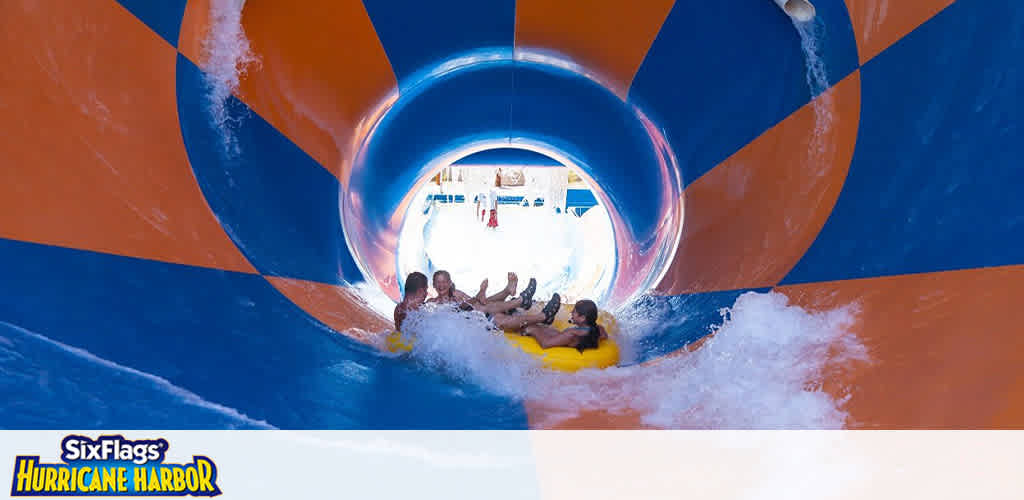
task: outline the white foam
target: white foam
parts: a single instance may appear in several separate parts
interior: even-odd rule
[[[440,371],[463,383],[475,384],[495,393],[515,398],[523,398],[527,393],[529,381],[543,372],[537,361],[506,341],[503,335],[489,330],[487,321],[482,313],[458,311],[454,306],[426,304],[420,310],[411,312],[403,322],[403,333],[415,339],[412,355],[418,362],[432,369]]]
[[[205,75],[208,88],[209,111],[212,121],[222,134],[223,146],[228,153],[237,154],[239,149],[232,130],[243,117],[232,117],[226,107],[227,101],[238,89],[240,79],[251,65],[259,62],[257,57],[253,54],[241,22],[245,0],[210,0],[210,28],[202,45]]]
[[[361,282],[349,285],[357,298],[361,299],[364,305],[386,318],[391,318],[397,303],[383,291],[379,285],[374,282],[368,281]]]
[[[813,313],[789,304],[786,296],[777,292],[763,293],[748,292],[740,296],[732,307],[723,314],[725,321],[705,344],[691,354],[671,359],[653,367],[654,377],[644,377],[640,393],[658,394],[644,419],[649,424],[668,427],[757,428],[841,428],[847,415],[842,409],[843,400],[838,400],[820,389],[829,366],[867,359],[864,348],[849,332],[855,309],[851,306],[823,313]]]
[[[749,292],[740,296],[731,308],[722,311],[723,321],[711,338],[695,351],[646,364],[565,374],[540,369],[534,360],[489,331],[482,316],[442,308],[410,314],[406,330],[417,337],[414,358],[427,367],[441,371],[464,383],[472,383],[496,394],[524,400],[543,401],[552,408],[549,421],[535,421],[542,427],[586,409],[601,409],[611,413],[640,412],[646,425],[669,428],[735,428],[782,429],[809,428],[826,429],[843,427],[847,416],[843,408],[845,401],[821,390],[822,383],[832,367],[866,361],[865,349],[849,331],[857,312],[853,305],[822,313],[813,313],[789,304],[786,296],[776,292],[762,293]],[[627,319],[620,322],[625,342],[639,342],[652,323],[632,323]],[[665,317],[653,321],[673,321],[677,318]]]

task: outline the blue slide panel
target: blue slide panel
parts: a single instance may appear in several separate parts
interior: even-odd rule
[[[811,89],[807,81],[805,59],[799,32],[771,1],[737,2],[677,2],[669,15],[636,75],[628,99],[641,107],[663,128],[680,162],[685,187],[819,94],[824,88]],[[814,2],[818,13],[814,25],[819,43],[816,52],[827,70],[828,86],[836,83],[856,69],[858,59],[855,40],[844,0],[819,0]]]
[[[24,333],[20,329],[87,352],[91,355],[166,380],[181,389],[168,388],[66,350],[56,356],[68,372],[1,359],[0,366],[37,385],[34,390],[21,390],[27,398],[0,414],[0,428],[39,427],[35,414],[46,411],[51,425],[58,428],[105,427],[138,428],[221,428],[225,426],[251,426],[193,401],[179,390],[191,391],[207,402],[239,411],[250,418],[282,428],[526,428],[526,416],[519,402],[488,394],[472,386],[445,379],[443,375],[378,355],[368,347],[335,333],[299,309],[259,276],[0,239],[0,271],[15,293],[0,303],[0,343],[10,347],[15,341],[33,350],[61,351],[53,345]],[[193,406],[180,422],[152,415],[159,409],[139,408],[152,402],[133,397],[151,397],[179,407]],[[81,399],[82,393],[103,394],[94,401],[82,398],[79,406],[52,412],[51,402],[63,398],[53,393],[72,383],[82,387],[66,389]],[[131,389],[115,393],[106,390],[110,386]]]
[[[228,233],[246,256],[261,273],[333,284],[360,282],[364,279],[345,243],[338,206],[340,185],[334,176],[240,101],[232,96],[226,103],[227,111],[234,118],[227,131],[237,143],[237,153],[224,146],[224,133],[211,122],[203,72],[179,54],[177,67],[178,109],[183,137],[193,170],[207,201]]]
[[[177,47],[180,30],[186,6],[188,0],[116,0],[124,7],[174,47]]]
[[[960,0],[862,67],[862,114],[857,146],[846,182],[832,214],[812,247],[784,280],[785,284],[962,269],[1024,263],[1024,219],[1020,191],[1006,186],[1024,186],[1024,172],[1020,160],[1024,151],[1024,129],[1019,125],[1020,110],[1024,109],[1024,44],[1020,43],[1024,22],[1020,9],[999,1]],[[949,68],[962,68],[952,75]]]
[[[408,78],[423,68],[439,63],[454,54],[487,47],[509,47],[513,45],[515,28],[515,0],[439,0],[396,3],[392,0],[364,0],[363,2],[402,89],[409,83]]]

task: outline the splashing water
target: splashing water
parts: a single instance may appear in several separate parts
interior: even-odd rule
[[[522,398],[526,396],[529,381],[539,377],[543,371],[539,362],[506,341],[504,335],[490,329],[488,320],[479,312],[463,312],[451,305],[426,304],[420,310],[411,312],[403,322],[403,333],[416,339],[412,352],[413,359],[429,368],[440,371],[462,383],[475,384],[499,395],[515,398]]]
[[[238,89],[240,79],[252,64],[258,64],[259,60],[252,52],[249,43],[242,26],[241,18],[245,0],[212,0],[210,4],[210,28],[203,44],[204,71],[208,88],[208,104],[212,122],[221,132],[224,150],[229,154],[237,155],[240,151],[233,131],[245,116],[233,116],[227,107],[228,100]]]
[[[804,55],[806,67],[806,80],[812,97],[817,97],[813,105],[815,116],[815,128],[811,144],[811,154],[821,156],[825,154],[827,144],[824,137],[826,133],[832,126],[833,102],[833,96],[825,91],[830,87],[825,63],[820,54],[819,42],[824,28],[815,20],[804,22],[793,21],[801,40],[801,47]]]
[[[544,408],[533,420],[534,426],[548,426],[587,410],[598,410],[613,414],[640,414],[641,423],[655,427],[674,428],[842,428],[848,416],[842,408],[846,400],[821,389],[825,378],[834,368],[867,361],[866,349],[849,330],[855,319],[856,309],[853,305],[817,314],[789,304],[787,296],[776,292],[761,293],[749,292],[741,295],[731,307],[720,312],[724,322],[694,352],[684,352],[641,365],[582,371],[572,374],[543,370],[536,361],[487,329],[487,321],[478,313],[464,313],[439,306],[410,314],[406,330],[418,339],[412,355],[417,362],[444,373],[462,383],[473,384],[500,395],[522,400]],[[620,322],[620,343],[634,343],[642,339],[644,326],[627,322]]]

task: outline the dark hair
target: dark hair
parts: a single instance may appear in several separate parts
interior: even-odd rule
[[[428,286],[427,276],[419,272],[413,272],[408,275],[404,287],[404,293],[406,297],[410,295],[426,289]]]
[[[589,333],[585,339],[580,342],[577,349],[581,352],[588,348],[596,348],[600,335],[600,331],[597,325],[598,309],[596,304],[590,300],[581,300],[575,304],[574,311],[584,317],[585,323],[589,330]]]
[[[451,277],[449,272],[445,270],[438,270],[433,273],[433,280],[436,280],[440,274],[444,276],[451,282]],[[451,283],[447,293],[448,297],[454,297],[454,283]]]

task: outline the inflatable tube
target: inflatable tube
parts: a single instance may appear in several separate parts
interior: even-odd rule
[[[585,350],[581,352],[574,348],[566,347],[558,347],[543,349],[533,337],[523,336],[514,332],[505,332],[508,341],[527,353],[541,360],[545,367],[556,371],[573,372],[587,368],[594,368],[601,369],[616,365],[619,360],[619,348],[611,338],[600,341],[598,348]]]
[[[581,352],[574,348],[566,347],[558,347],[543,349],[533,337],[521,335],[517,332],[505,332],[507,341],[529,354],[541,360],[545,368],[559,371],[572,372],[588,368],[601,369],[616,365],[620,358],[620,352],[614,338],[618,331],[617,322],[611,314],[605,311],[599,311],[598,324],[604,327],[609,337],[599,342],[599,347]],[[386,349],[394,353],[411,351],[415,340],[396,331],[389,334],[386,339]],[[570,326],[568,315],[573,308],[563,304],[551,327],[562,330]]]

